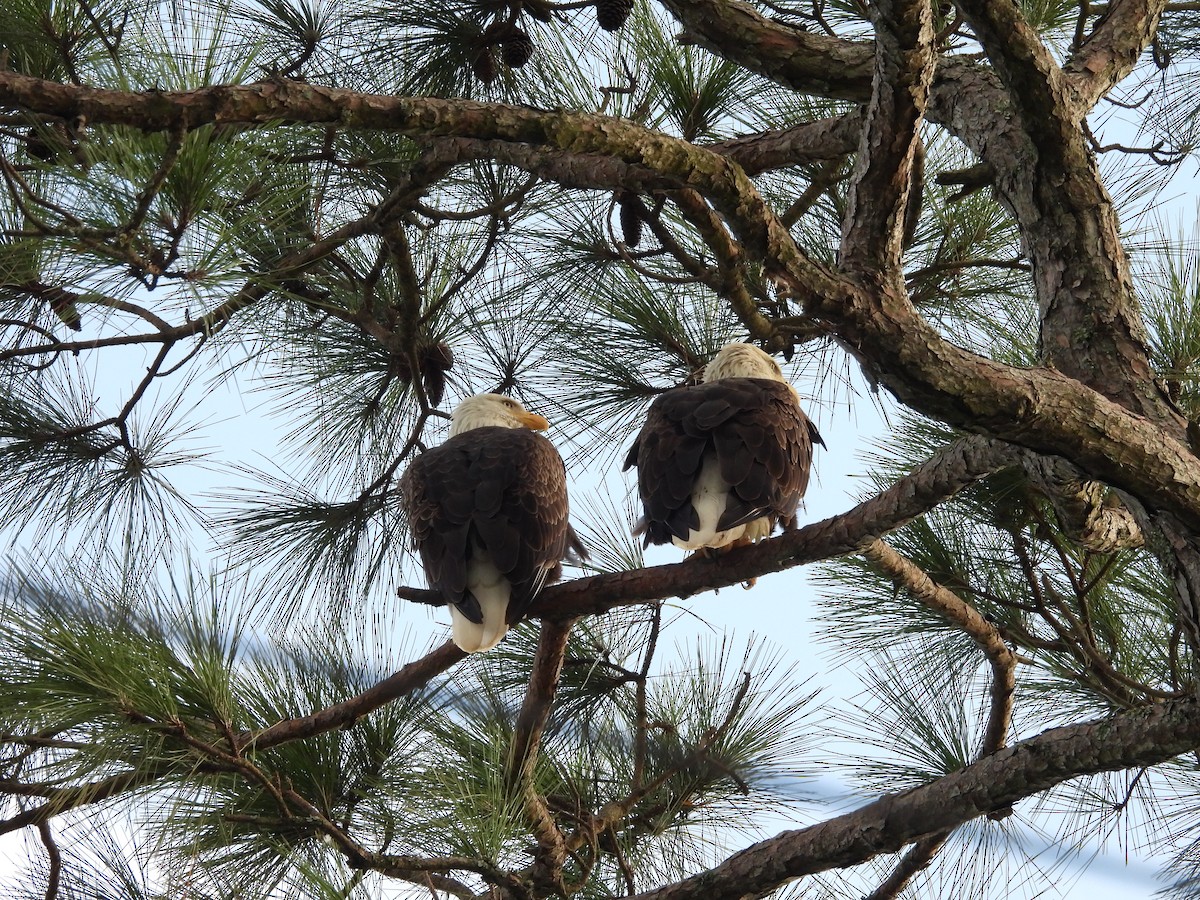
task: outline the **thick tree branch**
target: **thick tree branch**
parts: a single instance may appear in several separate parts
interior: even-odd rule
[[[755,72],[789,87],[824,96],[865,102],[870,93],[872,74],[872,49],[869,43],[847,41],[799,29],[764,17],[751,5],[740,0],[666,0],[662,3],[687,29],[678,38],[681,42],[698,44]]]
[[[997,172],[996,187],[1017,216],[1032,265],[1041,315],[1041,352],[1054,366],[1137,412],[1178,429],[1183,425],[1155,385],[1127,258],[1112,203],[1102,183],[1080,122],[1090,106],[1078,103],[1069,82],[1013,0],[961,0],[958,4],[1009,91],[1014,145],[1010,151],[993,145],[984,156]],[[967,137],[968,143],[979,150],[983,145]]]
[[[1133,515],[1117,499],[1105,484],[1081,479],[1078,470],[1061,458],[1027,454],[1022,457],[1023,469],[1033,485],[1052,503],[1064,533],[1073,541],[1091,552],[1106,553],[1139,547],[1144,544],[1144,535]]]
[[[1065,78],[1050,52],[1014,0],[955,0],[958,7],[1025,118],[1029,122],[1074,120]]]
[[[854,152],[858,147],[864,116],[862,110],[855,110],[838,117],[807,122],[784,130],[751,135],[707,145],[707,149],[726,156],[738,163],[750,176],[782,168],[840,158]]]
[[[921,121],[927,104],[934,64],[932,10],[928,0],[885,0],[871,6],[876,29],[876,47],[873,90],[856,170],[852,180],[841,249],[842,265],[860,278],[867,276],[904,282],[900,267],[908,204]]]
[[[743,850],[716,867],[669,886],[638,895],[636,900],[727,900],[758,896],[803,875],[856,864],[991,812],[995,812],[1077,776],[1163,763],[1200,745],[1200,704],[1193,700],[1162,702],[1104,719],[1053,729],[993,754],[961,770],[904,793],[888,795],[850,813],[801,830],[788,831]]]
[[[1105,6],[1104,15],[1092,33],[1063,66],[1079,105],[1085,110],[1089,110],[1126,76],[1130,73],[1155,34],[1161,14],[1168,6],[1167,0],[1115,0]]]

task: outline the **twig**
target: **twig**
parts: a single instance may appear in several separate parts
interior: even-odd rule
[[[62,857],[48,822],[43,821],[36,824],[37,830],[48,857],[47,887],[45,894],[46,900],[57,900],[60,883],[62,866]]]
[[[1120,802],[1114,805],[1113,812],[1120,812],[1124,810],[1130,802],[1137,785],[1148,770],[1148,767],[1142,766],[1138,771],[1136,775],[1131,781],[1124,797]]]
[[[647,747],[647,699],[646,692],[649,669],[655,653],[661,626],[661,604],[654,604],[650,628],[641,666],[636,680],[635,697],[636,727],[635,734],[633,767],[631,777],[631,789],[636,790],[642,785]]]

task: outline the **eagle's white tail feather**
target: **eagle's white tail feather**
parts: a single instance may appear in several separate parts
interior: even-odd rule
[[[466,587],[479,603],[483,618],[483,623],[473,623],[455,607],[451,607],[452,627],[452,639],[459,648],[469,653],[486,651],[497,645],[504,637],[509,627],[506,620],[507,610],[511,593],[511,585],[484,554],[476,547],[472,558],[468,565],[466,577]]]
[[[729,484],[721,477],[719,463],[715,454],[710,452],[705,454],[699,474],[693,487],[691,502],[699,517],[699,528],[690,530],[686,541],[673,537],[674,545],[690,550],[706,547],[720,547],[736,539],[744,528],[740,527],[718,533],[716,526],[726,507]]]
[[[706,547],[716,548],[725,546],[745,537],[755,542],[769,535],[772,524],[767,516],[727,530],[717,531],[717,524],[725,511],[730,485],[722,478],[716,453],[705,453],[700,472],[694,484],[691,501],[699,517],[699,529],[690,529],[687,541],[672,537],[674,545],[687,550],[696,550]]]

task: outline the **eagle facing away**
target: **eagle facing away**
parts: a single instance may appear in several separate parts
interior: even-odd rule
[[[414,545],[418,550],[430,588],[440,592],[450,606],[453,641],[467,653],[492,649],[525,613],[543,586],[561,578],[561,560],[570,551],[583,558],[587,555],[569,523],[565,466],[551,442],[534,431],[549,428],[547,420],[524,409],[516,400],[496,394],[480,394],[462,401],[452,413],[449,439],[415,457],[399,483]]]
[[[645,513],[634,532],[644,534],[645,545],[672,543],[689,551],[749,544],[767,537],[778,523],[794,528],[797,509],[808,484],[814,442],[825,445],[814,425],[801,410],[795,390],[784,379],[779,366],[770,356],[751,344],[733,343],[724,347],[704,370],[704,383],[667,390],[651,403],[646,422],[629,451],[623,468],[637,467],[639,490]]]

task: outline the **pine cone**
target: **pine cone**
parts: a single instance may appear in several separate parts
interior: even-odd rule
[[[501,44],[501,56],[504,63],[511,68],[520,68],[528,62],[534,52],[534,45],[528,34],[518,27],[513,26],[508,32]]]
[[[57,122],[43,129],[31,128],[24,134],[25,152],[31,157],[43,161],[59,160],[71,155],[74,143],[71,133],[61,122]]]
[[[420,348],[420,362],[422,373],[422,382],[427,399],[435,407],[440,404],[444,394],[446,382],[445,372],[453,367],[454,357],[452,349],[444,341]]]
[[[495,80],[498,74],[498,69],[494,55],[490,46],[484,46],[477,54],[472,61],[471,66],[473,73],[478,80],[485,84],[489,84]]]
[[[61,322],[76,332],[81,330],[81,318],[75,303],[76,294],[56,287],[50,287],[48,293],[49,304],[52,311]]]
[[[633,9],[633,0],[596,0],[595,8],[598,23],[601,28],[611,32],[620,29],[628,19]]]
[[[618,194],[617,199],[619,210],[619,218],[623,239],[626,245],[631,248],[636,248],[640,242],[642,235],[642,225],[648,215],[648,210],[639,196],[631,191],[623,191]]]

